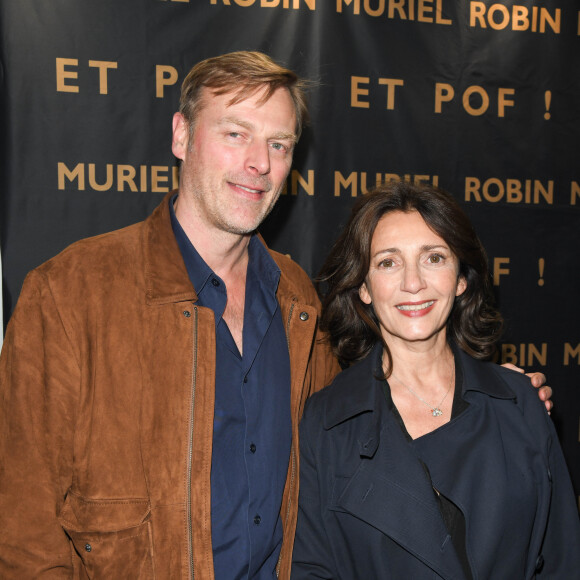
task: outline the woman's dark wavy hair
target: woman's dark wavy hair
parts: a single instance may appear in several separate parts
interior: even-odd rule
[[[392,368],[391,354],[381,334],[379,323],[373,307],[360,300],[359,290],[369,272],[371,243],[376,226],[383,216],[394,211],[410,212],[417,211],[429,227],[446,242],[459,261],[459,273],[467,281],[466,290],[456,298],[447,323],[447,335],[463,350],[477,359],[488,359],[493,353],[503,325],[502,317],[494,307],[486,253],[468,218],[454,198],[443,190],[426,185],[417,186],[404,182],[391,182],[378,186],[358,200],[353,208],[348,222],[332,249],[316,281],[323,303],[321,327],[327,333],[334,352],[344,367],[367,356],[378,339],[382,342],[388,358],[388,369]]]

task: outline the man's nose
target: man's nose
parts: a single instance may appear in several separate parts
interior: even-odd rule
[[[259,142],[257,141],[250,144],[248,148],[248,152],[246,164],[247,169],[258,174],[263,175],[270,172],[270,157],[269,144],[266,142]]]

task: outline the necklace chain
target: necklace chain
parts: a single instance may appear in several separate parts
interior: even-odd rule
[[[436,417],[444,415],[440,408],[443,403],[447,397],[449,393],[454,382],[454,365],[452,365],[451,373],[451,377],[448,389],[438,405],[434,407],[393,374],[391,376],[410,392],[414,396],[426,405],[430,409],[433,416]]]

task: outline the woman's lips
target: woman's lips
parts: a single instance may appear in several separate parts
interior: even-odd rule
[[[403,315],[411,317],[421,316],[427,314],[433,307],[436,301],[434,300],[427,301],[411,303],[402,303],[395,306]]]

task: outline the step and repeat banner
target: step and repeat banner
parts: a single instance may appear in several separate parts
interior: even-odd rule
[[[0,3],[2,163],[0,236],[5,324],[14,308],[25,274],[75,240],[143,220],[177,182],[177,167],[170,149],[172,116],[177,107],[181,82],[193,64],[204,58],[233,50],[261,50],[311,80],[311,123],[298,146],[285,193],[261,230],[270,247],[289,254],[315,276],[355,199],[380,180],[399,179],[436,184],[453,193],[471,217],[489,254],[499,305],[508,323],[498,359],[545,373],[554,389],[554,416],[577,491],[580,496],[580,255],[580,8],[577,0],[239,0],[52,0],[13,0]]]

